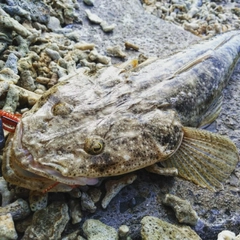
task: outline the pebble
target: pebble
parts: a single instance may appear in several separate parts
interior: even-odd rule
[[[84,3],[89,6],[93,6],[94,4],[94,0],[83,0]]]
[[[96,24],[100,24],[103,20],[95,14],[91,13],[92,12],[88,9],[84,11],[86,12],[88,18],[91,22]]]
[[[3,68],[0,72],[0,81],[5,81],[10,83],[17,84],[18,81],[20,77],[11,69],[9,68]]]
[[[111,24],[109,25],[106,21],[102,21],[100,24],[100,25],[104,32],[109,33],[107,32],[112,32],[116,26],[115,24]]]
[[[35,91],[36,87],[34,79],[32,76],[31,71],[27,70],[23,71],[22,70],[20,77],[19,82],[18,82],[21,87],[26,89],[30,91]]]
[[[84,59],[80,61],[80,64],[85,67],[87,67],[91,70],[89,71],[96,71],[96,63],[87,61],[88,60]]]
[[[16,110],[18,105],[19,99],[19,93],[17,89],[11,84],[9,87],[9,88],[6,98],[5,104],[3,108],[3,110],[9,112],[14,113]]]
[[[17,50],[18,52],[21,56],[22,57],[26,55],[29,51],[29,44],[26,39],[19,35],[15,38],[15,42],[16,41],[18,45]]]
[[[115,46],[113,46],[107,47],[107,55],[115,57],[124,58],[127,56],[126,53],[124,53],[119,45]]]
[[[198,216],[196,212],[197,211],[194,211],[189,201],[185,200],[171,194],[166,194],[164,199],[163,202],[166,205],[171,207],[174,211],[177,218],[180,223],[184,223],[189,224],[195,226],[198,220]]]
[[[10,17],[6,14],[7,15],[1,15],[0,18],[0,26],[3,28],[8,28],[14,31],[20,35],[26,38],[27,37],[31,35],[31,32],[24,27],[24,26],[14,19]]]
[[[85,51],[86,50],[93,50],[95,46],[95,44],[91,43],[76,43],[74,46],[74,48]]]
[[[3,215],[10,213],[14,221],[15,220],[21,220],[23,219],[30,214],[30,209],[28,203],[24,200],[20,198],[19,199],[12,203],[7,205],[4,207],[0,207],[0,216]]]
[[[81,192],[79,188],[73,188],[69,193],[70,196],[74,198],[80,198],[81,196]]]
[[[69,204],[70,216],[72,224],[75,224],[81,222],[83,215],[82,213],[80,201],[77,199],[73,199],[71,200],[70,200]]]
[[[14,73],[14,74],[18,74],[17,63],[18,59],[16,55],[14,53],[10,53],[8,56],[7,60],[4,67],[7,68],[11,69]]]
[[[46,85],[50,82],[50,78],[39,76],[36,78],[36,82],[40,83],[44,85]]]
[[[107,207],[110,202],[121,190],[123,188],[128,185],[133,183],[136,180],[137,176],[136,174],[129,174],[117,180],[109,180],[105,185],[106,191],[107,191],[105,196],[103,199],[101,204],[104,209]]]
[[[48,29],[52,30],[53,32],[61,28],[61,25],[59,19],[53,16],[52,15],[49,19],[48,23],[47,25]]]
[[[221,232],[218,234],[218,236],[217,240],[236,240],[236,236],[235,233],[232,232],[228,230],[225,230]]]
[[[15,88],[17,88],[15,89],[19,91],[19,99],[25,99],[22,101],[26,102],[27,101],[30,106],[32,106],[38,101],[41,96],[41,95],[35,93],[31,91],[29,91],[25,89],[15,85],[11,85],[11,87]]]
[[[196,35],[204,36],[211,36],[223,32],[234,29],[238,29],[237,22],[239,17],[238,14],[239,10],[235,11],[237,5],[234,0],[228,7],[224,7],[221,5],[217,5],[217,3],[208,1],[145,1],[143,5],[146,11],[159,17],[163,19],[174,23],[179,26],[180,24],[186,30],[191,32]]]
[[[15,228],[18,233],[24,233],[29,226],[30,226],[32,222],[33,214],[30,215],[22,220],[20,221],[15,222]]]
[[[81,202],[82,210],[86,210],[91,212],[91,213],[95,212],[97,208],[96,207],[93,201],[90,197],[86,192],[82,192],[81,198]]]
[[[23,72],[25,70],[30,70],[32,72],[32,76],[34,77],[36,76],[36,72],[33,65],[33,62],[36,61],[40,60],[40,58],[37,54],[36,52],[31,51],[23,58],[19,59],[18,64],[18,68],[20,72]]]
[[[0,177],[0,190],[2,205],[2,207],[4,207],[8,204],[9,204],[13,197],[13,192],[8,190],[7,183],[3,177]],[[1,213],[1,209],[0,211]]]
[[[89,53],[88,57],[91,61],[95,61],[106,65],[110,63],[111,59],[111,58],[108,57],[100,54],[96,51],[98,50],[93,49],[95,50],[93,50]]]
[[[57,59],[58,61],[61,57],[58,51],[53,50],[49,48],[46,48],[45,51],[52,59],[57,61]]]
[[[174,225],[152,216],[145,216],[141,221],[141,232],[142,240],[165,239],[163,240],[183,240],[181,239],[188,240],[201,240],[201,239],[190,227],[181,225],[181,226]]]
[[[34,191],[30,191],[29,198],[29,203],[31,211],[36,212],[34,211],[40,210],[46,207],[48,202],[48,193],[43,194],[42,192]]]
[[[0,215],[0,239],[5,240],[14,240],[18,238],[18,236],[14,226],[14,223],[12,217],[10,213],[9,213],[5,215]]]
[[[100,200],[102,193],[100,189],[99,188],[95,188],[93,187],[89,189],[88,192],[89,195],[93,202],[96,203]]]
[[[84,222],[83,227],[82,229],[88,240],[118,240],[118,234],[116,230],[114,228],[107,225],[106,225],[98,220],[93,219],[89,219]]]
[[[36,239],[41,240],[54,240],[61,239],[61,235],[66,225],[69,220],[68,207],[66,203],[58,202],[54,202],[45,208],[37,211],[33,214],[33,218],[32,223],[26,230],[22,240]]]
[[[130,232],[130,230],[128,226],[126,225],[121,225],[118,230],[118,235],[120,239],[126,239]]]
[[[125,42],[124,45],[125,43],[125,48],[128,50],[132,50],[130,49],[137,51],[139,51],[139,46],[138,46],[134,44],[129,42]]]
[[[12,43],[11,42],[9,38],[6,34],[0,32],[0,53],[1,55],[3,51],[4,52],[8,45],[8,44]]]
[[[47,7],[51,10],[49,11],[55,14],[53,15],[59,19],[61,24],[65,24],[64,25],[73,23],[73,21],[79,22],[81,21],[78,17],[75,12],[75,10],[79,8],[77,1],[73,0],[64,1],[60,0],[62,1],[55,1],[55,4],[48,4]]]

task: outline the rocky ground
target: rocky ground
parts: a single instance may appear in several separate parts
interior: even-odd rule
[[[103,65],[122,62],[128,59],[135,58],[141,53],[148,57],[153,56],[163,58],[183,49],[206,37],[217,34],[228,29],[239,28],[239,1],[191,1],[184,5],[183,1],[145,1],[141,2],[137,0],[113,1],[101,0],[89,5],[81,1],[44,1],[40,3],[29,1],[0,1],[0,63],[1,95],[0,102],[1,108],[13,112],[17,111],[23,112],[30,108],[43,92],[57,82],[59,77],[70,73],[78,66],[88,66],[96,70]],[[141,228],[143,239],[150,239],[148,233],[152,236],[163,227],[177,234],[172,239],[183,239],[183,230],[176,229],[172,226],[166,226],[161,220],[178,225],[178,220],[172,208],[163,203],[167,193],[190,202],[180,201],[177,197],[172,200],[183,206],[189,206],[186,216],[192,216],[194,220],[190,221],[191,228],[203,239],[209,240],[216,239],[219,232],[227,229],[239,234],[240,230],[240,163],[237,168],[225,185],[225,190],[214,193],[178,178],[158,176],[142,170],[124,178],[120,183],[106,180],[99,187],[83,188],[79,192],[76,188],[71,194],[65,193],[50,193],[39,197],[21,189],[13,189],[8,193],[5,182],[1,180],[0,189],[2,196],[2,205],[7,204],[9,199],[16,205],[0,207],[0,229],[6,229],[9,239],[105,239],[117,239],[118,235],[122,239],[141,239]],[[213,126],[214,131],[229,136],[235,143],[240,151],[240,123],[239,119],[240,63],[238,63],[227,87],[224,91],[223,111]],[[106,208],[107,203],[113,195],[101,201],[106,194],[105,182],[111,186],[124,187],[110,202]],[[97,60],[91,61],[89,56],[94,46],[97,51]],[[138,51],[126,48],[125,41],[140,47]],[[200,239],[198,237],[189,232],[188,239]],[[158,230],[151,233],[149,222]],[[143,218],[147,216],[158,217],[159,221],[154,218]],[[205,17],[208,12],[212,16]],[[209,27],[203,27],[206,22]],[[14,203],[19,198],[24,199]]]

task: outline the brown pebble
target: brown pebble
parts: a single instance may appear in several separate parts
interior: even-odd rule
[[[125,48],[128,50],[132,50],[130,49],[137,51],[139,51],[139,47],[138,46],[134,44],[129,42],[125,42]]]
[[[44,85],[49,83],[50,82],[50,78],[42,77],[40,76],[36,78],[36,81],[39,83],[44,84]]]

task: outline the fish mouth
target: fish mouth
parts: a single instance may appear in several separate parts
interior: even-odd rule
[[[62,183],[68,185],[94,185],[98,183],[98,178],[74,177],[63,176],[60,172],[53,168],[48,165],[48,166],[40,164],[35,160],[33,156],[28,149],[23,146],[22,143],[23,129],[22,122],[19,122],[16,129],[13,141],[12,149],[14,153],[11,159],[11,165],[15,172],[17,172],[17,175],[25,178],[26,179],[28,178],[30,182],[32,178],[33,179],[46,180],[51,180],[55,182]],[[57,169],[57,163],[56,166]]]

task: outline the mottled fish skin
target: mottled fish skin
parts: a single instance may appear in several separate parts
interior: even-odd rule
[[[50,89],[29,112],[24,115],[13,137],[7,142],[8,146],[5,150],[3,168],[4,176],[8,181],[30,189],[41,190],[52,183],[57,182],[68,185],[96,184],[95,178],[118,175],[133,171],[165,160],[175,153],[181,144],[184,133],[183,126],[197,127],[202,124],[203,120],[211,107],[219,107],[219,100],[240,55],[240,32],[236,31],[223,34],[210,41],[201,43],[165,59],[157,60],[138,71],[125,72],[120,68],[111,66],[90,77],[84,69],[66,78],[59,84]],[[236,156],[233,165],[237,162],[238,156]],[[63,188],[61,191],[70,191]]]

